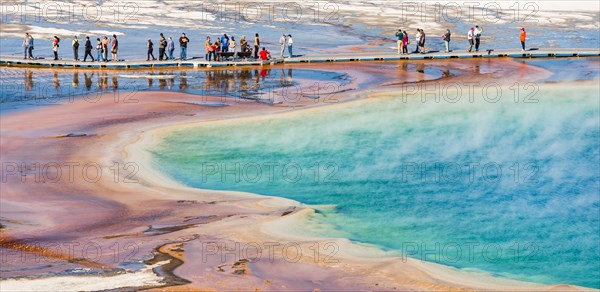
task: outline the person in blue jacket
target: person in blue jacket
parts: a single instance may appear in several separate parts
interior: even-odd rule
[[[228,48],[229,38],[225,33],[221,38],[221,43],[222,45],[221,52],[228,52]]]

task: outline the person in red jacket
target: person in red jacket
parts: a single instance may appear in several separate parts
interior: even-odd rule
[[[269,60],[270,56],[270,54],[265,48],[264,46],[259,54],[262,61],[263,60]]]
[[[522,47],[522,51],[525,51],[525,49],[526,33],[525,28],[521,28],[520,37],[520,39]]]

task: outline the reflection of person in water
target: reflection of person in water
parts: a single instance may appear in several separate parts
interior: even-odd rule
[[[30,69],[26,69],[25,72],[25,76],[24,83],[26,91],[30,91],[32,90],[34,85],[33,80],[33,71]]]
[[[157,81],[159,81],[159,88],[160,90],[164,90],[166,86],[167,82],[166,84],[166,79],[162,78],[161,78]],[[159,75],[164,76],[164,74],[160,73],[159,74]]]
[[[416,71],[420,73],[426,73],[424,72],[425,70],[425,63],[423,62],[418,62],[417,65]]]
[[[112,84],[113,90],[119,89],[118,88],[118,79],[116,74],[113,74],[111,75],[112,79]]]
[[[179,89],[182,90],[186,90],[188,87],[187,80],[187,76],[186,72],[181,72],[180,75],[180,80]]]
[[[56,71],[55,71],[53,73],[53,84],[54,88],[59,88],[60,86],[60,81],[58,76],[58,72]]]
[[[260,72],[260,76],[262,77],[262,80],[264,80],[268,74],[269,73],[267,69],[266,68],[262,68]]]
[[[248,81],[252,76],[251,72],[249,70],[245,69],[241,70],[239,76],[240,82],[239,86],[240,90],[240,96],[243,97],[248,97],[252,94],[249,91]]]
[[[93,71],[88,77],[88,73],[86,72],[84,72],[85,86],[87,91],[89,91],[91,89],[92,83],[92,78],[94,74]]]
[[[103,90],[108,88],[108,73],[105,71],[103,71],[101,79],[99,75],[99,80],[100,88]]]
[[[169,78],[168,80],[167,78],[168,88],[168,89],[172,89],[175,83],[175,79],[173,78]]]
[[[77,88],[79,84],[78,73],[79,72],[74,72],[73,75],[72,87],[75,88]]]

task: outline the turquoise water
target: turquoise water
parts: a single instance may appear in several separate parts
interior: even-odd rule
[[[325,211],[317,218],[331,227],[322,236],[342,234],[352,240],[374,244],[403,255],[472,270],[481,270],[500,276],[543,283],[567,283],[600,288],[600,123],[600,99],[597,87],[542,87],[536,95],[537,103],[516,102],[505,96],[498,103],[489,103],[476,96],[474,103],[464,99],[457,103],[409,100],[404,101],[398,96],[317,109],[269,119],[235,121],[206,125],[174,133],[153,149],[158,167],[180,182],[199,188],[237,190],[289,198],[310,204],[336,204],[335,210]]]

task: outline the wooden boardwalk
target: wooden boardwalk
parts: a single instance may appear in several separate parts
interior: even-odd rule
[[[584,48],[582,49],[534,49],[525,51],[515,50],[483,50],[478,52],[454,51],[449,53],[439,52],[429,52],[425,54],[412,53],[405,55],[399,55],[395,53],[381,53],[377,52],[357,53],[319,54],[304,55],[291,58],[277,58],[267,61],[243,61],[209,62],[201,58],[194,58],[185,60],[152,61],[138,60],[111,62],[88,62],[65,60],[40,59],[28,60],[12,56],[0,56],[0,66],[43,67],[94,69],[104,68],[111,69],[133,69],[156,68],[203,68],[233,66],[257,66],[292,63],[335,62],[378,61],[409,60],[428,60],[456,58],[460,59],[475,58],[499,58],[503,57],[520,58],[550,58],[573,57],[600,57],[600,48]]]

